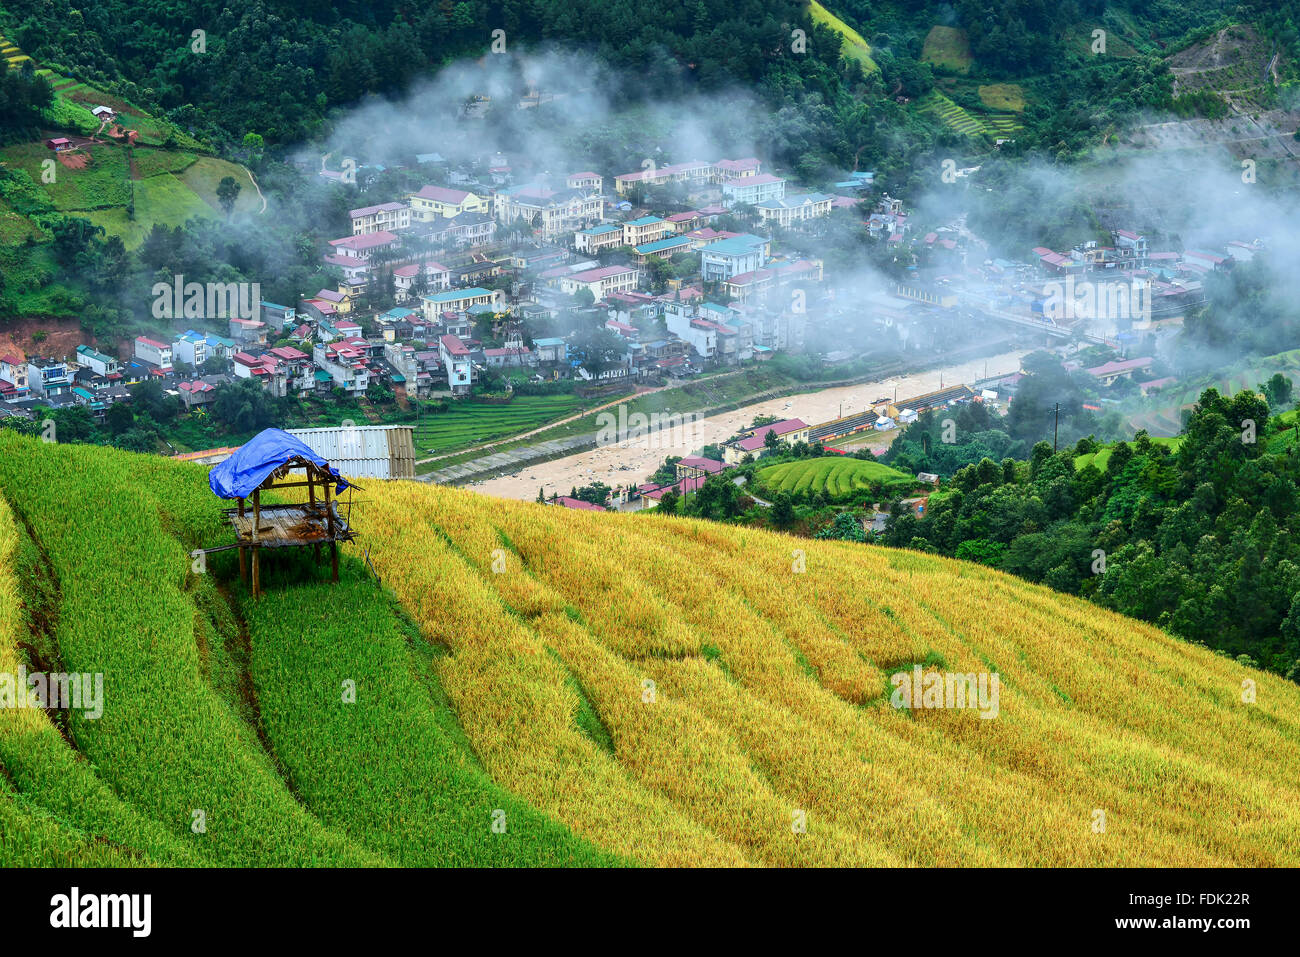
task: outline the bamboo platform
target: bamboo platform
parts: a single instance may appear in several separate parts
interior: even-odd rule
[[[331,501],[327,506],[322,503],[310,504],[260,505],[260,511],[243,510],[232,508],[224,510],[235,531],[237,543],[242,546],[285,547],[312,545],[353,540],[356,536],[339,513],[336,501]],[[331,516],[333,531],[331,535]]]

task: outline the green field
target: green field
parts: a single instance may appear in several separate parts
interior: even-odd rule
[[[760,469],[755,477],[759,488],[772,493],[786,491],[797,497],[822,493],[835,500],[844,499],[877,483],[899,490],[910,487],[916,483],[911,476],[878,462],[835,456],[789,462]]]
[[[214,218],[217,214],[180,180],[170,174],[165,173],[134,182],[135,218],[130,220],[124,207],[96,211],[87,216],[94,222],[104,227],[106,234],[120,236],[127,248],[133,248],[141,243],[155,224],[171,227],[181,225],[193,217]]]
[[[1084,468],[1090,464],[1094,466],[1101,471],[1105,471],[1113,451],[1113,446],[1107,446],[1094,453],[1085,454],[1076,457],[1074,462],[1076,470]],[[1168,447],[1172,452],[1176,452],[1183,442],[1183,436],[1173,437],[1152,437],[1151,442]]]
[[[454,402],[446,411],[421,418],[414,435],[417,453],[432,454],[443,453],[478,443],[535,429],[555,420],[576,413],[584,403],[573,395],[552,396],[518,396],[506,405],[493,405],[468,401]]]
[[[809,11],[814,22],[828,26],[840,34],[842,38],[841,54],[844,58],[858,61],[866,72],[878,71],[878,67],[870,55],[870,46],[859,33],[816,0],[810,0]]]
[[[1026,104],[1022,88],[1016,84],[1000,83],[978,86],[978,94],[982,102],[990,109],[999,111],[1022,112]]]
[[[963,73],[968,72],[973,62],[966,31],[961,29],[935,25],[927,35],[921,52],[921,61],[948,68]]]

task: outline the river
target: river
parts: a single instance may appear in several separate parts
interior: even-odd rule
[[[465,487],[497,497],[533,500],[541,487],[548,497],[555,491],[566,496],[573,487],[600,481],[612,487],[644,482],[669,455],[687,455],[705,445],[725,441],[759,415],[796,418],[813,425],[869,408],[879,397],[906,399],[945,387],[1017,372],[1022,357],[1033,350],[1017,350],[931,370],[890,377],[879,381],[837,387],[781,398],[771,399],[698,420],[670,435],[652,435],[628,448],[608,445],[551,461],[525,466],[516,474],[467,483]]]

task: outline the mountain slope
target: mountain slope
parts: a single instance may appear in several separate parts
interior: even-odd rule
[[[368,482],[351,513],[384,587],[349,557],[339,587],[317,582],[306,556],[268,559],[267,597],[249,604],[228,553],[212,555],[206,574],[191,572],[188,549],[227,541],[203,468],[98,448],[49,446],[0,432],[0,490],[50,566],[56,651],[67,670],[105,671],[106,709],[98,723],[73,716],[69,730],[92,781],[65,780],[42,767],[10,769],[14,728],[0,723],[0,753],[13,789],[0,788],[0,812],[25,811],[106,783],[141,828],[162,863],[176,844],[208,863],[506,863],[1058,865],[1295,864],[1300,801],[1300,688],[1081,602],[977,566],[910,552],[806,540],[682,519],[574,512],[415,483]],[[893,708],[889,675],[914,669],[999,674],[998,717],[983,721],[975,711]],[[207,834],[191,833],[191,808],[207,808]],[[357,704],[336,704],[344,680],[356,681]],[[497,809],[509,824],[503,835],[488,826]],[[1242,702],[1243,680],[1255,683],[1255,702]],[[5,863],[24,859],[0,843]]]

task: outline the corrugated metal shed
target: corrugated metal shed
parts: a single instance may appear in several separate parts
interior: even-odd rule
[[[367,425],[285,430],[300,439],[345,476],[357,478],[410,479],[415,478],[415,460],[413,438],[413,426],[401,425],[371,426]]]

